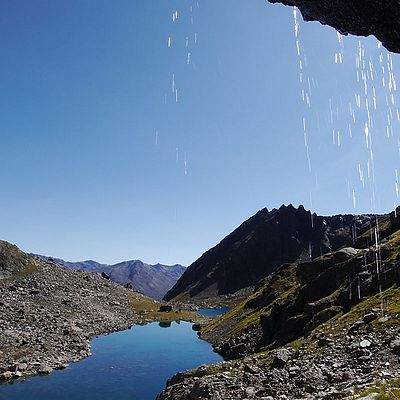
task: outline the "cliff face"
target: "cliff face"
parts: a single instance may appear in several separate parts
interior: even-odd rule
[[[345,247],[316,258],[311,261],[288,264],[283,265],[259,283],[249,298],[205,328],[202,333],[203,337],[212,342],[225,357],[236,357],[253,353],[266,346],[278,347],[298,338],[310,331],[315,327],[341,313],[349,311],[353,306],[395,285],[400,283],[400,258],[399,254],[400,234],[399,226],[400,220],[399,213],[393,213],[374,218],[374,225],[361,232],[353,247]],[[375,233],[380,239],[378,247],[375,242]]]
[[[289,0],[267,0],[271,3],[280,3],[290,6],[296,6],[301,12],[305,21],[318,21],[322,23],[333,27],[343,34],[352,34],[360,36],[365,36],[374,35],[389,51],[400,53],[400,0]]]
[[[297,400],[302,399],[391,399],[400,397],[400,357],[400,208],[389,215],[377,216],[360,231],[353,247],[345,247],[309,261],[282,265],[258,284],[249,298],[207,324],[200,327],[200,337],[212,342],[217,351],[231,361],[199,368],[177,374],[168,381],[165,390],[158,396],[157,400],[227,398],[255,400],[260,398]],[[379,238],[377,245],[375,237]]]
[[[297,209],[291,205],[270,211],[263,209],[244,223],[224,239],[216,246],[204,254],[188,268],[172,289],[165,296],[166,300],[182,300],[194,297],[198,298],[233,293],[242,288],[255,285],[258,281],[277,269],[281,264],[312,260],[311,259],[353,243],[354,239],[354,232],[362,230],[363,226],[367,227],[373,218],[369,216],[340,215],[331,217],[312,215],[301,206]]]

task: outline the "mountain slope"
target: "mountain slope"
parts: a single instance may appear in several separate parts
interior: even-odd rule
[[[400,207],[394,212],[387,215],[375,216],[359,231],[353,247],[345,247],[308,261],[282,265],[258,284],[249,298],[225,314],[201,327],[200,334],[202,338],[212,342],[216,350],[232,361],[203,367],[177,374],[169,380],[164,391],[158,396],[157,400],[226,398],[255,400],[260,398],[297,400],[302,399],[398,399],[400,392],[400,264]]]
[[[160,264],[150,265],[137,260],[126,261],[113,265],[102,264],[92,260],[88,260],[79,262],[69,262],[61,259],[50,257],[44,257],[71,269],[89,272],[106,273],[110,278],[113,281],[123,285],[131,284],[134,290],[138,291],[147,296],[157,299],[162,299],[168,290],[170,290],[185,270],[185,267],[178,264],[169,266]]]
[[[0,380],[7,380],[37,373],[50,373],[53,368],[63,368],[67,362],[79,360],[90,355],[90,337],[97,335],[127,328],[136,323],[142,323],[173,318],[188,318],[188,314],[174,313],[171,317],[158,311],[161,303],[119,285],[96,274],[69,269],[51,261],[25,254],[15,246],[0,240]]]
[[[341,215],[330,217],[323,217],[312,214],[301,206],[297,209],[290,205],[269,211],[264,208],[240,226],[213,248],[202,255],[199,259],[189,266],[185,272],[175,285],[165,296],[165,300],[183,300],[191,298],[210,297],[217,295],[232,293],[247,286],[253,286],[260,280],[283,264],[310,260],[325,253],[353,244],[357,232],[364,230],[370,225],[374,218],[373,216],[366,216]]]

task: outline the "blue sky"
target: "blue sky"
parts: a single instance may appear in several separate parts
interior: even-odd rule
[[[389,91],[380,84],[380,68],[387,65],[387,52],[383,51],[384,63],[379,62],[380,51],[374,38],[361,39],[368,68],[370,59],[376,73],[374,84],[378,106],[373,112],[374,126],[369,133],[372,138],[375,180],[365,178],[363,188],[359,170],[366,176],[371,154],[365,143],[365,111],[362,106],[352,127],[352,138],[348,135],[349,104],[362,89],[362,83],[356,81],[356,59],[359,38],[345,37],[342,48],[334,29],[315,23],[300,23],[299,34],[305,81],[309,78],[312,86],[311,107],[302,102],[292,9],[260,0],[249,2],[241,0],[209,0],[191,1],[128,0],[104,1],[19,0],[0,4],[0,29],[2,61],[0,65],[1,196],[0,207],[2,238],[20,246],[23,250],[52,255],[69,260],[93,259],[109,263],[135,258],[150,262],[189,264],[262,207],[275,208],[284,203],[303,204],[320,214],[389,212],[397,200],[395,170],[400,168],[398,145],[400,125],[391,106],[393,135],[386,136],[387,107],[385,97]],[[303,117],[306,123],[311,168],[309,172],[303,133]],[[393,74],[399,76],[399,55],[392,55]],[[343,54],[343,64],[335,64],[335,55]],[[179,101],[172,92],[173,78]],[[172,16],[176,10],[179,18],[173,23]]]

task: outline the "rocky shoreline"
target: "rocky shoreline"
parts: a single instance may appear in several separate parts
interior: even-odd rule
[[[0,308],[0,381],[9,381],[37,374],[49,374],[54,369],[63,369],[71,362],[76,362],[91,355],[90,341],[92,337],[129,328],[133,325],[157,321],[179,319],[196,319],[192,314],[175,312],[167,313],[159,313],[160,303],[141,294],[110,281],[98,274],[81,272],[68,269],[57,264],[27,255],[14,246],[0,241],[0,279]],[[2,271],[6,272],[1,276]]]
[[[64,368],[69,362],[76,362],[90,355],[90,338],[97,335],[125,329],[141,320],[133,312],[129,304],[131,297],[136,296],[126,289],[95,275],[72,271],[47,263],[47,265],[40,265],[40,269],[25,277],[0,282],[0,332],[0,378],[6,380],[34,374],[48,374],[54,369]]]
[[[377,310],[372,311],[343,331],[336,333],[328,333],[327,326],[322,326],[308,337],[283,348],[267,351],[242,359],[205,366],[189,371],[177,374],[169,380],[165,389],[156,400],[191,399],[256,399],[271,400],[278,399],[287,400],[310,399],[374,399],[374,393],[379,393],[379,389],[383,384],[387,385],[400,376],[400,327],[379,330],[373,326],[389,322],[392,316],[379,317]]]

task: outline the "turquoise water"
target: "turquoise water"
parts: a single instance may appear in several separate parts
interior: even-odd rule
[[[92,342],[92,356],[80,362],[71,365],[66,370],[54,372],[48,376],[42,377],[37,376],[18,383],[0,386],[0,400],[145,400],[154,400],[156,396],[165,386],[166,380],[177,372],[196,367],[202,364],[219,362],[223,359],[212,351],[212,347],[206,342],[199,339],[189,323],[182,322],[179,324],[175,322],[169,327],[160,327],[158,323],[153,323],[143,326],[136,326],[131,329],[96,338]]]
[[[225,313],[230,309],[228,308],[219,308],[215,309],[201,309],[195,312],[197,313],[204,316],[212,316],[210,317],[221,315]]]

